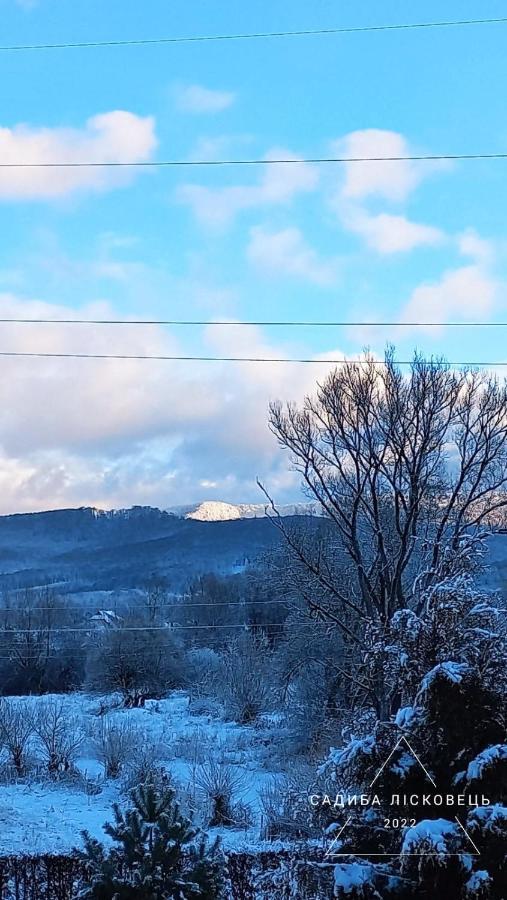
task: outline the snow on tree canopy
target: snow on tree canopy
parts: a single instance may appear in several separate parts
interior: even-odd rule
[[[363,739],[352,738],[344,748],[339,749],[335,748],[331,748],[327,759],[323,765],[319,767],[318,774],[321,775],[325,773],[329,767],[343,768],[352,762],[359,753],[369,755],[375,750],[375,742],[374,737],[370,735]]]
[[[488,602],[482,601],[473,607],[470,611],[470,615],[488,615],[496,617],[500,616],[500,611],[498,607],[491,606]]]
[[[334,896],[339,897],[355,892],[357,888],[361,888],[367,886],[371,887],[372,879],[374,875],[375,871],[373,866],[368,864],[353,863],[347,864],[336,865],[334,873]]]
[[[396,630],[402,630],[407,637],[412,640],[417,640],[423,626],[423,623],[420,617],[410,609],[401,609],[394,614],[392,618],[392,627]]]
[[[416,711],[413,706],[401,707],[396,714],[395,719],[395,723],[401,730],[409,729],[416,715]]]
[[[423,820],[419,822],[414,826],[407,829],[405,833],[402,848],[402,853],[406,853],[417,852],[417,846],[423,841],[428,842],[432,845],[434,853],[448,853],[448,844],[445,838],[455,838],[459,837],[458,825],[446,819],[435,819],[433,820]]]
[[[421,691],[428,691],[434,681],[441,676],[449,681],[457,684],[461,682],[464,676],[469,670],[469,666],[465,663],[459,663],[452,661],[447,661],[437,665],[425,675],[421,683]]]
[[[403,752],[401,756],[396,763],[392,763],[390,767],[391,771],[400,776],[406,776],[407,774],[416,764],[414,757],[407,752]]]
[[[484,891],[491,882],[491,878],[489,874],[486,870],[479,870],[474,872],[470,878],[466,883],[465,887],[467,892],[467,897],[474,897],[475,895],[482,896]]]
[[[489,747],[476,756],[469,764],[467,769],[466,776],[468,781],[481,779],[484,769],[490,765],[498,761],[507,759],[507,744],[499,744]]]
[[[507,808],[499,804],[495,804],[490,806],[479,807],[473,810],[469,815],[467,819],[467,828],[477,824],[482,831],[503,837],[507,832]]]

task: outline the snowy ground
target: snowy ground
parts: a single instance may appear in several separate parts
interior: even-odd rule
[[[192,799],[194,775],[200,764],[212,758],[227,762],[241,776],[240,799],[252,809],[254,823],[248,828],[219,830],[224,846],[238,846],[258,840],[260,819],[259,791],[277,775],[272,771],[266,747],[270,744],[270,736],[263,729],[243,727],[208,715],[193,714],[190,710],[188,696],[179,692],[164,700],[147,702],[145,708],[130,710],[119,708],[106,714],[113,720],[130,721],[138,728],[145,744],[157,744],[162,748],[160,761],[181,789],[184,797]],[[81,845],[80,832],[85,829],[101,840],[105,838],[102,828],[103,823],[112,818],[111,805],[116,799],[125,802],[127,795],[125,784],[120,780],[105,779],[102,766],[93,754],[91,742],[85,743],[75,764],[87,780],[74,785],[56,783],[34,776],[16,782],[0,783],[0,854],[19,853],[65,852]],[[78,717],[89,732],[99,720],[97,713],[100,704],[96,697],[83,694],[57,696],[68,708],[69,714]],[[22,700],[31,707],[42,698],[28,697]]]

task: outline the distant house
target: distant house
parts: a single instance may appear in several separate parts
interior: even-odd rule
[[[114,612],[110,610],[99,610],[91,617],[90,621],[94,627],[101,630],[115,628],[121,626],[123,622],[123,618],[119,616]]]

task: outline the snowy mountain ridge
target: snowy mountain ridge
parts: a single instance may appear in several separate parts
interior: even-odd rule
[[[228,521],[249,518],[255,518],[266,517],[268,510],[267,504],[233,504],[222,501],[208,500],[193,505],[168,508],[168,512],[181,518],[190,519],[205,522]],[[316,515],[315,503],[295,503],[293,504],[285,504],[278,508],[279,513],[284,516],[303,515]]]

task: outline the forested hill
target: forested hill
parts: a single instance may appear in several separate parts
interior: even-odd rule
[[[279,543],[280,533],[266,517],[236,519],[228,521],[201,521],[176,515],[153,507],[136,507],[126,510],[102,511],[84,508],[0,516],[0,590],[41,585],[57,582],[67,590],[104,590],[145,585],[150,578],[163,576],[170,589],[179,590],[195,576],[210,572],[226,575],[241,571]],[[486,580],[489,586],[500,589],[507,595],[507,533],[491,536]],[[289,516],[285,521],[310,529],[324,527],[324,520],[305,516]]]
[[[69,588],[106,589],[143,585],[150,577],[164,575],[171,588],[178,589],[192,577],[207,572],[226,574],[239,571],[279,542],[279,532],[266,517],[213,522],[204,522],[182,517],[150,507],[135,507],[128,510],[104,512],[91,508],[67,509],[46,512],[0,516],[0,589],[39,585],[51,582],[69,582]]]

